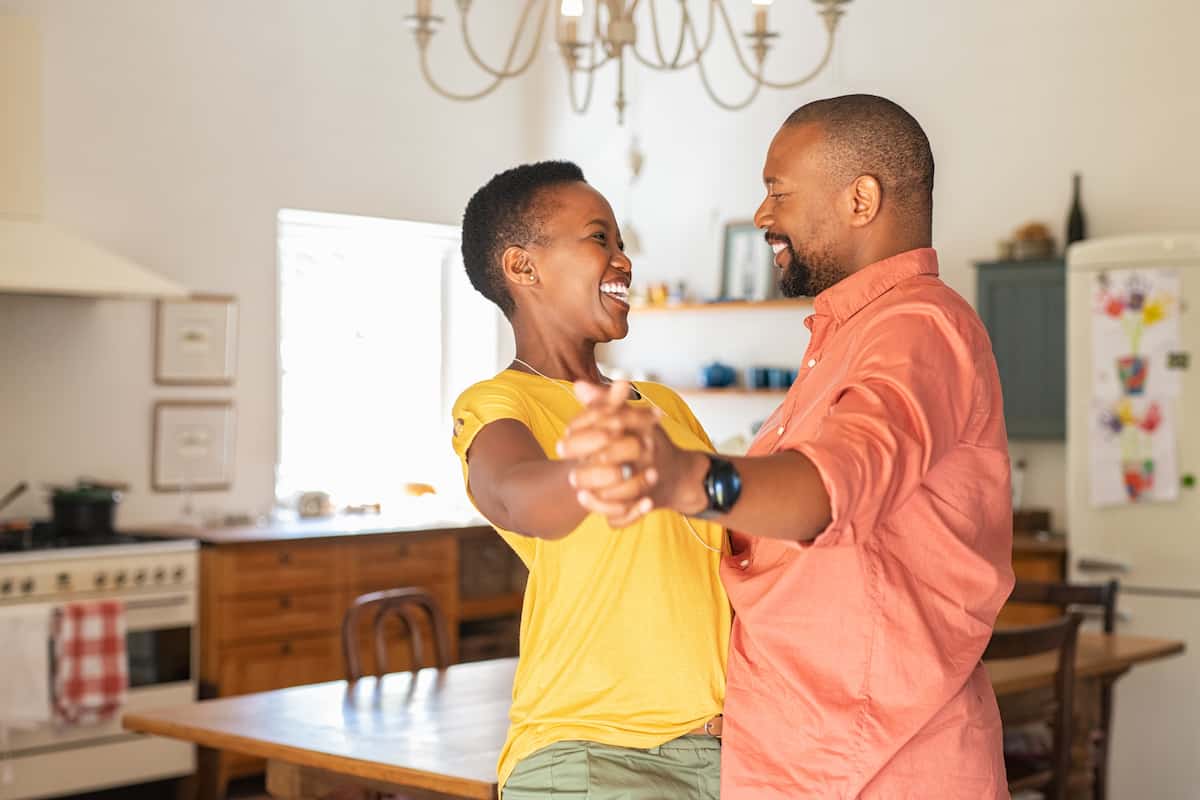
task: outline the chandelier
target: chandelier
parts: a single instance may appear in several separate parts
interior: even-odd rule
[[[670,73],[695,67],[706,92],[721,109],[740,110],[754,101],[763,88],[792,89],[811,81],[829,64],[838,23],[849,0],[812,0],[827,32],[823,53],[811,71],[792,81],[772,81],[764,76],[767,57],[779,33],[770,28],[768,15],[772,0],[752,0],[753,28],[740,34],[746,40],[745,53],[724,0],[704,0],[700,15],[691,11],[689,0],[673,0],[678,4],[680,21],[677,33],[664,41],[655,0],[593,0],[591,16],[585,20],[585,0],[525,0],[504,62],[498,67],[486,63],[477,50],[469,32],[468,19],[473,0],[456,0],[459,29],[467,55],[486,76],[487,83],[476,92],[460,93],[448,90],[432,77],[429,62],[429,44],[446,19],[434,14],[433,0],[416,0],[414,13],[406,17],[417,45],[422,76],[432,89],[450,100],[471,101],[488,96],[506,80],[526,73],[540,49],[548,18],[554,17],[555,37],[566,69],[571,107],[578,114],[590,108],[596,72],[610,63],[616,64],[617,82],[615,105],[620,124],[627,106],[625,87],[627,61],[633,59],[651,70]],[[719,33],[722,28],[752,86],[745,97],[730,101],[717,96],[704,61]],[[649,27],[648,44],[639,49],[639,29]],[[526,53],[518,59],[522,41],[531,40]],[[700,30],[699,17],[707,16],[707,24]]]

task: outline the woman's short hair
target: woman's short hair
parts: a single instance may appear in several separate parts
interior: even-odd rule
[[[574,163],[566,161],[543,161],[518,166],[497,174],[472,196],[465,209],[462,226],[462,254],[467,274],[474,288],[498,306],[506,316],[511,316],[514,304],[502,273],[501,260],[504,250],[511,246],[525,247],[539,241],[543,220],[550,209],[543,196],[546,189],[568,183],[585,181],[582,170]]]

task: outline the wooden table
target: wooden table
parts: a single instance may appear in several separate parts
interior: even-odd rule
[[[1079,635],[1076,659],[1076,674],[1071,742],[1071,766],[1067,797],[1071,800],[1089,800],[1095,796],[1093,788],[1097,753],[1093,734],[1101,727],[1102,694],[1106,685],[1110,685],[1135,665],[1171,656],[1183,652],[1184,644],[1178,641],[1120,635],[1108,636],[1098,633],[1085,632]],[[996,693],[1002,720],[1025,718],[1029,709],[1042,707],[1046,694],[1052,692],[1052,679],[1057,661],[1054,653],[1017,660],[984,662]]]
[[[447,797],[492,800],[497,797],[496,768],[507,730],[515,658],[454,665],[440,674],[435,669],[391,674],[380,680],[365,678],[351,686],[338,681],[207,701],[164,710],[125,715],[123,723],[127,729],[196,743],[205,749],[232,751],[268,760],[268,788],[275,797],[294,798],[321,796],[328,787],[347,783],[408,797]]]
[[[279,798],[318,797],[332,786],[349,784],[416,797],[448,797],[490,800],[497,797],[495,769],[506,732],[515,662],[514,658],[452,666],[442,674],[429,668],[413,676],[407,673],[392,674],[379,681],[367,677],[352,687],[340,681],[202,702],[175,708],[127,715],[123,722],[126,729],[194,742],[203,748],[233,751],[268,759],[268,789]],[[1183,644],[1177,641],[1084,633],[1080,637],[1077,665],[1081,677],[1118,676],[1137,664],[1182,652]],[[987,665],[999,697],[1053,685],[1054,659],[1034,658]]]
[[[1180,641],[1122,635],[1107,636],[1099,633],[1080,632],[1076,657],[1076,681],[1101,677],[1114,678],[1126,672],[1135,665],[1182,653],[1185,645]],[[1053,653],[1024,659],[984,663],[998,698],[1051,686],[1057,658]]]

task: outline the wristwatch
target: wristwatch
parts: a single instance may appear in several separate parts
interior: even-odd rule
[[[709,517],[727,513],[731,510],[739,498],[742,486],[741,476],[732,462],[708,453],[710,464],[704,479],[704,486],[707,499],[707,508],[698,516]]]

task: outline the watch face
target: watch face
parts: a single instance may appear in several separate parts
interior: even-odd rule
[[[710,467],[705,480],[705,485],[709,509],[713,511],[726,512],[730,510],[736,502],[740,494],[741,485],[740,476],[733,464],[726,460],[710,456]]]

